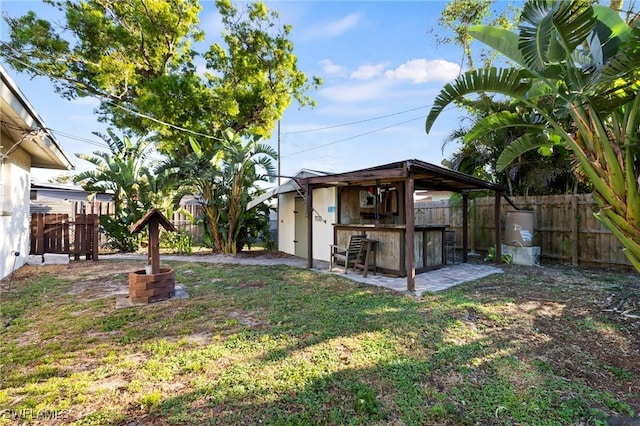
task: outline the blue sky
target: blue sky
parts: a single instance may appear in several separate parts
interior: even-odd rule
[[[353,170],[413,158],[438,164],[457,147],[450,143],[442,150],[443,140],[460,122],[464,114],[452,108],[443,113],[429,135],[424,132],[424,121],[434,98],[445,83],[458,76],[462,50],[454,45],[436,46],[432,31],[442,31],[436,22],[447,2],[440,1],[267,1],[268,7],[278,11],[282,22],[294,26],[291,36],[299,62],[299,68],[310,76],[316,75],[324,79],[324,85],[310,95],[317,100],[317,107],[300,109],[295,103],[286,111],[281,122],[281,174],[289,176],[304,168],[334,172]],[[105,151],[107,147],[91,132],[104,130],[105,125],[96,121],[93,110],[98,103],[92,99],[64,100],[51,89],[48,79],[42,78],[30,79],[4,66],[56,136],[66,153],[72,157],[77,171],[86,170],[90,164],[73,156],[79,152]],[[0,8],[11,16],[19,16],[32,9],[41,17],[56,20],[55,10],[36,1],[2,0]],[[213,1],[204,1],[200,20],[209,44],[219,33],[221,26]],[[34,173],[36,179],[45,180],[61,172],[41,170]],[[2,21],[1,38],[7,40],[6,24]],[[275,134],[269,142],[277,146]]]

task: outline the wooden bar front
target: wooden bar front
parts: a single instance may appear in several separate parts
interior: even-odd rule
[[[377,241],[376,254],[376,265],[378,270],[384,273],[403,277],[407,275],[405,248],[405,237],[406,225],[400,225],[348,224],[350,225],[336,224],[334,228],[334,240],[338,246],[347,246],[350,235],[363,234],[369,239]],[[444,226],[436,226],[423,225],[414,227],[414,255],[416,263],[416,274],[444,266]]]

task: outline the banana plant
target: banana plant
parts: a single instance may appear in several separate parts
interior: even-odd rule
[[[472,94],[494,93],[512,100],[517,107],[518,114],[499,112],[477,123],[467,135],[467,141],[498,128],[521,126],[528,131],[506,148],[498,161],[498,169],[502,170],[521,154],[533,149],[553,149],[557,144],[569,149],[593,188],[593,195],[600,208],[594,214],[621,242],[625,255],[640,273],[640,115],[640,21],[629,25],[613,9],[578,1],[529,0],[524,6],[518,33],[485,26],[475,26],[469,30],[472,36],[505,56],[514,65],[499,69],[493,68],[468,71],[444,87],[435,100],[426,122],[427,133],[445,107]]]
[[[150,147],[151,139],[143,137],[134,142],[127,136],[120,137],[112,129],[107,129],[107,135],[94,133],[106,142],[110,152],[94,151],[91,155],[82,153],[76,154],[78,158],[85,160],[94,165],[94,169],[82,172],[74,176],[74,182],[81,184],[84,189],[90,192],[111,192],[113,196],[115,213],[115,217],[101,216],[101,224],[107,234],[112,245],[122,251],[134,251],[137,247],[137,237],[131,235],[128,226],[140,219],[151,205],[148,197],[149,181],[148,157],[151,151]]]
[[[272,181],[276,171],[272,160],[277,157],[277,153],[270,145],[260,142],[258,138],[252,138],[245,142],[240,136],[231,129],[226,129],[223,133],[223,175],[228,189],[227,206],[225,210],[227,220],[225,252],[236,254],[240,235],[246,223],[256,211],[247,211],[246,207],[255,188],[256,181]]]
[[[192,138],[189,139],[191,153],[172,160],[168,160],[156,169],[156,173],[167,170],[179,184],[180,188],[176,194],[180,197],[189,194],[197,194],[203,208],[204,216],[205,234],[216,252],[234,255],[242,245],[242,235],[247,231],[246,224],[251,222],[259,212],[255,209],[247,211],[246,207],[249,200],[260,189],[255,185],[259,181],[266,181],[276,173],[272,160],[277,157],[276,151],[268,145],[260,142],[258,137],[245,140],[230,127],[220,133],[221,138],[217,139],[215,152],[204,148],[202,143]],[[174,203],[178,201],[176,196]]]

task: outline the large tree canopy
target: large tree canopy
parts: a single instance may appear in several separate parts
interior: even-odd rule
[[[66,98],[96,96],[100,101],[98,112],[101,119],[126,132],[151,137],[159,151],[167,156],[170,165],[200,165],[186,174],[198,174],[185,183],[200,199],[208,214],[206,226],[218,240],[215,245],[218,250],[236,251],[232,239],[236,239],[247,230],[241,230],[248,193],[253,186],[252,178],[260,179],[259,174],[246,172],[235,180],[222,180],[217,157],[236,158],[245,168],[275,153],[250,150],[249,159],[231,156],[228,140],[231,131],[236,140],[255,140],[271,134],[276,122],[294,99],[302,106],[315,103],[306,92],[322,82],[316,78],[311,80],[299,69],[290,36],[291,26],[279,24],[277,13],[269,10],[261,0],[238,9],[228,0],[215,0],[224,28],[217,42],[197,52],[196,47],[203,46],[204,32],[199,28],[198,14],[202,10],[197,0],[67,0],[47,2],[64,13],[65,23],[57,24],[38,18],[32,12],[17,18],[5,17],[9,27],[10,43],[2,43],[1,52],[10,64],[20,71],[49,77],[57,91]],[[229,213],[229,221],[216,215],[220,212]],[[232,236],[223,243],[220,236],[225,232]],[[228,190],[234,196],[218,198]],[[228,202],[228,206],[220,206],[221,200]]]
[[[131,0],[109,1],[92,0],[78,1],[48,1],[64,13],[65,22],[58,24],[38,18],[32,11],[21,17],[5,17],[10,31],[10,42],[2,44],[2,54],[11,65],[20,71],[34,75],[46,75],[60,94],[67,98],[95,96],[100,99],[99,116],[119,128],[145,134],[152,130],[158,131],[164,143],[159,148],[171,151],[177,145],[185,146],[185,130],[214,137],[229,127],[241,134],[270,135],[275,123],[294,98],[304,106],[314,101],[304,93],[320,81],[314,78],[311,83],[297,67],[297,61],[289,35],[292,27],[278,24],[278,15],[260,2],[247,5],[245,9],[238,9],[228,0],[216,0],[224,27],[221,43],[215,43],[203,51],[193,50],[196,43],[204,40],[204,33],[199,27],[198,14],[201,10],[198,0]]]
[[[45,1],[64,13],[65,23],[56,23],[37,17],[33,11],[17,18],[5,16],[10,32],[10,41],[2,46],[2,51],[8,62],[18,70],[37,76],[48,75],[55,89],[67,98],[97,96],[102,100],[101,111],[104,115],[114,108],[114,104],[131,107],[148,84],[172,70],[190,63],[193,59],[192,42],[202,40],[203,34],[198,28],[198,14],[201,8],[196,0],[150,1]]]

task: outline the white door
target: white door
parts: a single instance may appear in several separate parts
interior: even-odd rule
[[[294,237],[295,249],[294,254],[299,257],[307,258],[307,219],[305,215],[305,205],[304,200],[300,197],[295,197],[295,228]]]

